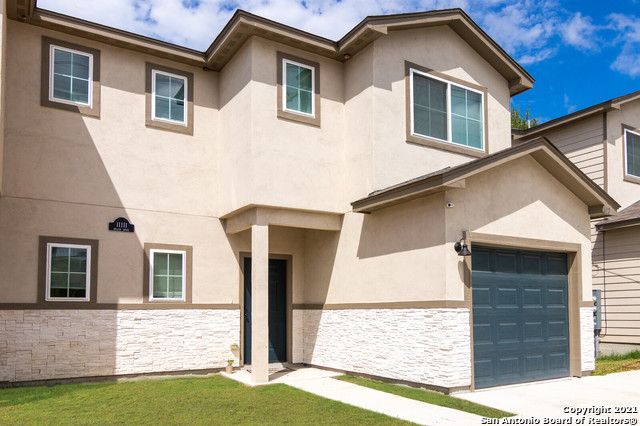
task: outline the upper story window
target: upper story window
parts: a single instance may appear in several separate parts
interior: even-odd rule
[[[151,63],[146,63],[146,126],[193,135],[193,74],[179,70]]]
[[[58,46],[50,45],[50,73],[49,96],[50,100],[55,101],[72,103],[90,107],[92,96],[92,73],[93,55],[70,49]]]
[[[313,125],[320,126],[320,101],[319,64],[311,61],[278,52],[277,56],[278,66],[278,93],[277,97],[278,117]]]
[[[625,161],[625,175],[640,178],[640,133],[626,129],[624,131]]]
[[[314,115],[314,105],[313,101],[314,87],[314,68],[285,59],[283,59],[285,69],[283,86],[284,96],[286,100],[284,108],[287,111],[296,112],[312,116]]]
[[[45,106],[77,112],[87,115],[99,117],[99,110],[100,84],[99,71],[100,51],[43,36],[42,41],[43,60],[42,72],[41,104]]]
[[[153,70],[152,83],[152,94],[153,98],[152,107],[152,120],[161,120],[187,125],[186,93],[188,83],[185,77],[156,70]]]
[[[486,153],[486,92],[484,88],[466,83],[430,70],[418,69],[415,65],[407,63],[407,81],[408,87],[407,112],[409,116],[407,136],[408,141],[480,157]]]

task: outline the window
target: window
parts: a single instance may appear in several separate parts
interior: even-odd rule
[[[184,302],[191,303],[191,281],[192,259],[192,246],[145,243],[144,247],[145,253],[145,263],[143,289],[143,303],[171,302]]]
[[[193,74],[155,64],[146,63],[146,126],[193,135]]]
[[[314,116],[313,99],[314,87],[313,80],[314,68],[298,63],[284,59],[284,65],[285,69],[283,87],[283,95],[286,100],[284,107],[285,111],[291,111]]]
[[[278,52],[277,56],[278,66],[278,117],[313,125],[320,126],[319,98],[319,64],[300,58]]]
[[[486,151],[485,130],[485,96],[486,92],[484,88],[463,82],[451,77],[407,63],[408,93],[407,103],[408,123],[407,139],[411,142],[437,147],[476,156],[484,155]]]
[[[184,77],[155,70],[153,70],[152,89],[153,96],[152,111],[152,120],[163,120],[186,125],[187,120],[185,100],[185,96],[187,85],[187,79]]]
[[[42,42],[43,61],[42,66],[42,78],[41,105],[77,112],[87,115],[99,117],[99,91],[100,87],[99,68],[100,52],[95,49],[88,48],[59,40],[43,37]]]
[[[640,178],[640,133],[639,133],[626,129],[624,130],[625,156],[626,159],[625,164],[625,175],[628,175]]]
[[[60,302],[68,306],[69,302],[95,303],[97,290],[98,248],[98,240],[55,237],[46,237],[40,236],[40,244],[39,303],[51,303]]]
[[[47,293],[46,300],[81,300],[88,301],[90,293],[90,275],[91,247],[87,245],[80,245],[49,243],[47,246]]]
[[[150,282],[150,290],[151,300],[158,299],[184,300],[185,294],[185,290],[186,252],[182,251],[164,250],[158,250],[152,249],[150,252],[150,269],[151,273]]]

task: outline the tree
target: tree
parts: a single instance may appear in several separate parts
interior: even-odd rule
[[[516,106],[511,108],[511,127],[514,129],[518,129],[523,130],[535,126],[539,124],[539,118],[531,116],[530,106],[522,113],[519,106]]]

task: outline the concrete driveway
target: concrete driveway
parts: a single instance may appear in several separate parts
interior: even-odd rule
[[[635,425],[640,419],[640,370],[601,376],[594,376],[579,378],[570,378],[495,388],[455,394],[456,397],[518,414],[519,418],[536,419],[541,422],[535,424],[628,424]],[[627,419],[620,423],[620,419]]]

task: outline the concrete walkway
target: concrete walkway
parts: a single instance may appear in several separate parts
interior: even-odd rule
[[[347,404],[423,425],[440,425],[444,426],[465,425],[480,425],[482,417],[464,412],[433,405],[371,389],[331,378],[342,374],[310,367],[271,373],[269,384],[281,383],[330,399],[339,401]],[[237,381],[250,385],[250,373],[245,370],[239,370],[230,375],[223,373],[223,375]]]

